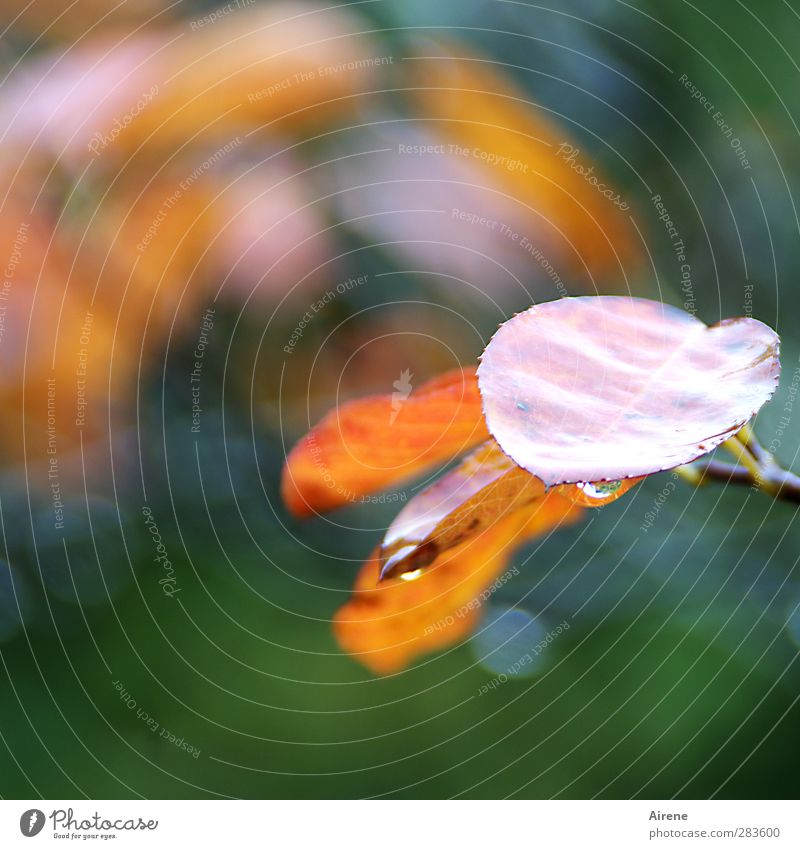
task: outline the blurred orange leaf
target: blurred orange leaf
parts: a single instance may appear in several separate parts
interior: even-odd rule
[[[0,121],[5,143],[20,147],[20,160],[45,152],[75,166],[92,160],[113,173],[141,147],[146,152],[166,151],[170,155],[208,144],[208,155],[220,157],[244,145],[250,132],[260,129],[285,131],[340,120],[378,71],[366,61],[376,53],[358,17],[340,8],[323,9],[296,2],[253,5],[221,18],[211,26],[191,26],[195,21],[138,29],[122,37],[118,33],[78,39],[68,50],[56,49],[39,54],[21,69],[14,69],[0,94]]]
[[[432,380],[415,390],[409,385],[407,398],[398,397],[404,393],[393,393],[362,398],[343,404],[329,414],[291,450],[283,470],[282,493],[285,504],[297,517],[341,506],[364,494],[376,491],[411,477],[431,464],[444,463],[487,438],[474,369],[455,369]]]
[[[592,281],[597,274],[620,281],[642,261],[641,240],[630,216],[628,203],[569,134],[569,129],[554,120],[551,112],[537,106],[494,63],[479,56],[464,56],[464,48],[456,47],[461,56],[426,56],[413,62],[417,85],[413,92],[419,116],[428,121],[457,149],[459,158],[483,167],[487,182],[494,183],[527,214],[531,230],[526,236],[537,244],[541,242],[564,257],[576,276],[587,274]]]
[[[684,311],[658,302],[625,297],[599,296],[564,299],[537,305],[501,325],[482,355],[478,376],[488,428],[502,448],[514,461],[549,484],[628,479],[685,464],[706,453],[736,433],[774,393],[780,372],[778,336],[767,326],[751,318],[730,319],[710,327]]]

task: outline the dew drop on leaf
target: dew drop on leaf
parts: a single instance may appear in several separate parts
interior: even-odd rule
[[[438,555],[438,548],[434,542],[423,545],[413,544],[403,545],[385,553],[380,573],[380,580],[397,576],[406,581],[413,580],[421,575],[424,568],[432,564]]]
[[[582,491],[587,497],[600,500],[607,499],[618,491],[622,485],[622,481],[617,481],[597,482],[593,483],[589,482],[576,483],[576,487]]]

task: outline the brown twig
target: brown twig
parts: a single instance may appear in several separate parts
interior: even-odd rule
[[[774,498],[800,504],[800,476],[780,467],[774,457],[759,444],[749,424],[738,437],[734,437],[738,444],[733,454],[739,457],[737,464],[730,464],[715,459],[700,461],[690,465],[699,471],[701,476],[700,483],[710,480],[715,480],[727,483],[749,485],[770,495]],[[747,452],[746,457],[741,454],[742,446]]]

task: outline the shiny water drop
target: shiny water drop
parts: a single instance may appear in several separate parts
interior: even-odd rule
[[[600,500],[608,498],[618,491],[622,485],[622,481],[619,480],[615,481],[591,482],[585,482],[577,483],[575,486],[583,492],[587,497]]]
[[[404,581],[408,582],[416,580],[422,575],[424,570],[419,568],[412,571],[406,572],[399,575],[399,578]]]
[[[438,553],[436,545],[431,542],[421,545],[413,544],[405,545],[393,551],[391,547],[382,550],[380,555],[382,564],[379,577],[379,581],[397,577],[407,580],[414,580],[404,576],[410,573],[418,573],[434,562]]]

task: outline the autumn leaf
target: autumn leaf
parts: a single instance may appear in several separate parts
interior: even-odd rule
[[[282,495],[287,508],[299,517],[341,506],[364,494],[373,492],[409,478],[431,465],[443,464],[488,438],[474,369],[456,369],[440,376],[416,389],[410,388],[406,397],[400,399],[397,392],[363,398],[345,403],[330,413],[289,452],[283,472]]]
[[[492,438],[459,462],[457,466],[415,496],[403,509],[389,527],[380,548],[381,580],[427,567],[446,551],[467,539],[480,534],[510,513],[527,508],[545,493],[545,484],[512,461]],[[632,478],[628,480],[561,485],[553,489],[560,495],[579,506],[598,507],[613,502],[643,479]]]
[[[478,376],[488,429],[504,451],[518,464],[550,485],[588,481],[613,481],[646,475],[693,461],[734,435],[773,394],[779,376],[778,337],[769,327],[749,317],[727,320],[710,327],[685,311],[657,302],[627,297],[597,296],[564,299],[537,305],[509,320],[498,329],[482,356]]]
[[[494,440],[489,440],[466,457],[452,470],[414,497],[397,516],[385,535],[380,553],[382,563],[381,580],[428,566],[441,554],[472,536],[479,534],[510,513],[525,508],[545,493],[545,485],[506,456]]]
[[[444,553],[415,580],[391,579],[378,583],[380,561],[377,550],[362,568],[356,581],[353,597],[334,616],[334,632],[340,646],[377,674],[386,674],[399,670],[420,654],[436,651],[454,643],[471,633],[480,615],[481,604],[492,594],[492,582],[502,581],[512,553],[520,545],[559,527],[571,524],[581,516],[582,509],[553,491],[539,499],[527,510],[516,511],[495,522],[480,535],[472,537]]]

